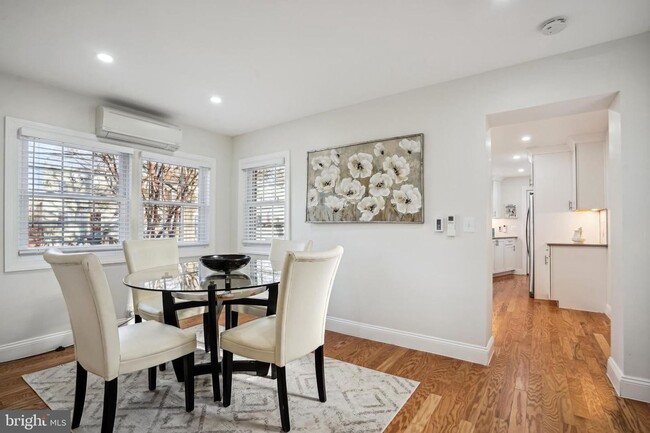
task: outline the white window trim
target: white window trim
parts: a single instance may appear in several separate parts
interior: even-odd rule
[[[195,257],[206,254],[212,254],[216,244],[215,233],[212,227],[215,222],[216,172],[216,160],[210,157],[182,152],[176,152],[172,155],[138,150],[101,141],[93,134],[73,130],[36,122],[5,116],[5,147],[4,176],[5,187],[4,196],[4,272],[24,271],[49,268],[48,264],[44,261],[41,254],[19,255],[18,248],[20,243],[18,227],[18,214],[15,210],[20,206],[21,168],[19,163],[22,141],[19,137],[20,128],[29,128],[32,133],[37,130],[45,138],[64,142],[86,148],[92,148],[132,154],[131,168],[132,172],[131,183],[131,194],[132,200],[130,212],[130,238],[139,239],[139,214],[141,210],[140,181],[140,162],[143,155],[148,155],[158,160],[206,167],[210,169],[210,192],[208,214],[208,245],[186,245],[179,248],[180,257]],[[125,263],[125,258],[121,247],[104,251],[90,249],[86,251],[95,252],[104,264]]]
[[[261,167],[276,164],[280,161],[284,160],[285,170],[285,239],[291,239],[291,208],[290,203],[291,199],[290,188],[291,183],[290,156],[290,151],[284,151],[275,153],[240,159],[238,171],[239,189],[237,209],[238,229],[238,249],[243,253],[263,255],[268,255],[270,251],[270,244],[266,245],[261,244],[257,245],[246,245],[243,243],[244,227],[244,218],[243,211],[245,203],[247,178],[246,180],[246,169],[257,167]]]

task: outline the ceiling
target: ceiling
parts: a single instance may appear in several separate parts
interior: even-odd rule
[[[40,81],[164,115],[174,120],[230,135],[235,135],[351,104],[576,49],[650,30],[650,3],[646,0],[542,0],[460,0],[452,1],[336,0],[320,1],[298,0],[233,1],[121,0],[106,1],[88,0],[0,0],[0,71]],[[537,29],[544,20],[557,15],[567,15],[570,24],[564,32],[550,37],[541,35]],[[96,61],[96,53],[104,51],[114,56],[115,63],[108,65]],[[208,101],[211,95],[221,95],[223,103],[215,106]]]
[[[492,156],[492,177],[500,178],[522,176],[531,176],[531,167],[528,161],[528,153],[535,148],[567,144],[569,138],[579,141],[583,138],[605,133],[608,128],[608,111],[605,109],[596,111],[543,119],[494,127],[490,129]],[[531,141],[525,142],[521,141],[523,136],[529,136]],[[521,156],[518,160],[513,159],[515,155]],[[525,171],[519,172],[519,168]]]

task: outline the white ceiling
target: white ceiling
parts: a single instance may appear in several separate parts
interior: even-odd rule
[[[530,176],[531,171],[528,156],[530,148],[561,145],[566,144],[570,138],[579,140],[583,138],[605,133],[608,128],[608,110],[603,110],[595,111],[512,124],[494,127],[490,129],[492,156],[492,176],[499,178],[522,176]],[[530,141],[524,142],[520,139],[526,135],[531,136]],[[520,160],[513,159],[514,155],[520,155]],[[523,173],[517,171],[521,168],[525,169]]]
[[[450,1],[338,0],[318,1],[296,0],[206,0],[109,0],[0,0],[0,70],[163,114],[178,121],[233,135],[367,100],[612,40],[650,30],[650,2],[646,0],[474,0]],[[570,24],[563,33],[550,37],[542,36],[537,29],[544,20],[557,15],[567,15]],[[102,50],[115,56],[115,64],[100,64],[94,56]],[[223,104],[216,106],[207,101],[213,93],[222,96]]]

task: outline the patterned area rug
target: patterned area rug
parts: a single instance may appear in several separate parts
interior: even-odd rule
[[[276,382],[268,377],[260,377],[238,372],[233,377],[233,392],[231,405],[227,408],[212,400],[211,379],[207,375],[196,378],[195,410],[189,414],[184,411],[183,384],[176,382],[170,363],[166,371],[159,373],[156,391],[148,391],[146,370],[119,377],[119,390],[115,432],[143,433],[164,432],[227,432],[231,433],[276,432],[281,431]],[[318,402],[313,356],[308,356],[287,365],[287,377],[292,431],[315,432],[382,432],[417,387],[418,382],[371,370],[329,358],[325,359],[327,403]],[[69,363],[22,377],[52,409],[72,409],[74,400],[75,363]],[[100,431],[104,382],[89,372],[86,400],[81,426],[75,432],[95,432]],[[196,362],[207,360],[207,353],[197,349]]]

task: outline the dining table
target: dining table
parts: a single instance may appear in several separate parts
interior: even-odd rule
[[[210,355],[210,362],[197,364],[193,367],[195,375],[211,374],[212,378],[214,401],[221,400],[221,394],[218,375],[221,370],[219,358],[219,335],[218,319],[224,306],[228,307],[233,304],[263,305],[267,307],[267,315],[275,314],[281,272],[273,270],[271,263],[268,259],[251,257],[250,263],[236,271],[228,272],[212,271],[196,260],[141,270],[129,274],[124,277],[123,282],[128,287],[141,290],[160,292],[162,296],[164,323],[173,326],[179,327],[177,312],[184,309],[207,306],[208,310],[209,331],[207,336]],[[250,371],[260,375],[266,375],[269,369],[269,364],[256,361],[235,361],[233,371]],[[183,381],[184,376],[183,365],[181,360],[173,360],[172,364],[177,381]],[[252,297],[268,290],[268,300]]]

